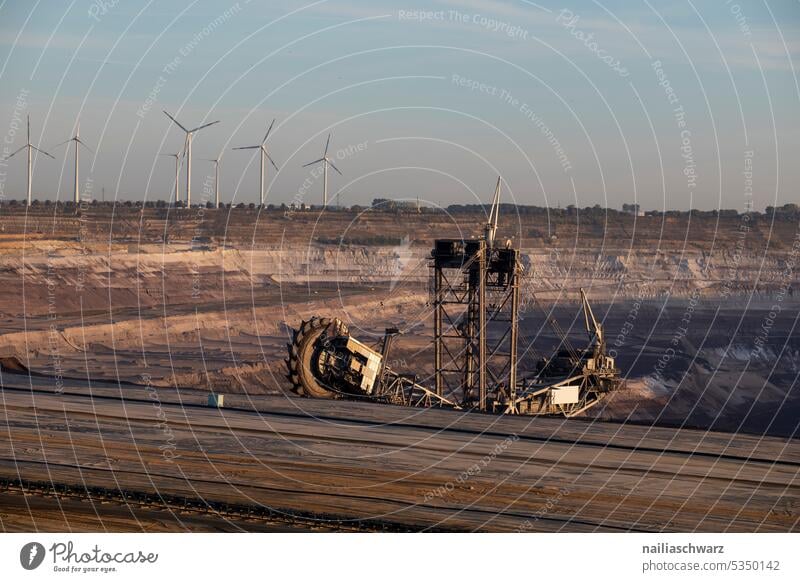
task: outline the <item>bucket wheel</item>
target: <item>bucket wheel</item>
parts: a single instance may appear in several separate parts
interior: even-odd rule
[[[314,317],[308,321],[303,321],[299,329],[293,331],[293,341],[287,345],[289,356],[286,360],[288,371],[287,377],[292,385],[292,391],[301,396],[316,398],[334,398],[336,394],[322,385],[315,374],[319,352],[318,340],[327,331],[330,326],[339,321],[334,319]]]

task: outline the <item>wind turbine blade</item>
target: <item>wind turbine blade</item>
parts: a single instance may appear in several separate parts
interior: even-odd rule
[[[31,145],[30,147],[31,147],[35,150],[55,160],[54,156],[36,147]]]
[[[176,124],[181,128],[184,132],[189,133],[189,131],[173,117],[167,112],[164,110],[163,112]]]
[[[302,167],[307,167],[316,164],[325,160],[325,158],[320,158],[320,159],[313,161],[303,165]]]
[[[27,144],[26,144],[11,154],[4,158],[6,160],[10,159],[12,157],[27,147]]]
[[[215,122],[208,123],[195,128],[190,131],[189,133],[193,133],[202,129],[218,123],[221,121],[213,121]]]
[[[327,139],[323,157],[325,157],[327,154],[331,137],[331,134],[329,134]]]
[[[343,175],[342,174],[336,166],[328,159],[327,161],[330,166],[338,173],[341,175]]]
[[[57,148],[63,145],[68,143],[74,139],[72,138],[69,139],[52,146],[53,149]]]
[[[92,153],[94,153],[94,151],[81,140],[79,138],[75,138],[77,143],[81,144],[84,147],[89,151]]]
[[[264,138],[261,143],[263,145],[266,141],[274,125],[275,121],[275,119],[273,119],[272,122],[269,127],[268,130],[265,135]]]
[[[256,145],[252,146],[248,146],[231,148],[234,150],[240,150],[255,149],[259,149],[263,146],[259,145]]]
[[[280,171],[278,167],[269,154],[265,151],[265,155],[276,170],[276,171]]]

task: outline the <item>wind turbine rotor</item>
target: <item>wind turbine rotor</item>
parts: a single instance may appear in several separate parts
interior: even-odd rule
[[[262,145],[266,142],[268,137],[270,134],[275,122],[275,119],[273,119],[261,143]]]
[[[277,165],[266,150],[267,149],[263,149],[264,153],[267,158],[275,169],[277,171],[279,171],[279,169]]]
[[[266,149],[265,144],[274,126],[276,120],[274,118],[269,126],[267,131],[259,145],[234,147],[233,150],[247,150],[258,149],[260,157],[259,172],[259,200],[260,204],[264,204],[266,196],[264,192],[265,172],[265,157],[278,172],[279,168]]]
[[[30,147],[38,152],[43,154],[53,159],[56,159],[52,155],[40,149],[35,146],[31,145]]]
[[[340,175],[343,175],[340,170],[336,167],[330,159],[326,158],[327,163]]]
[[[162,111],[177,125],[178,125],[184,132],[189,133],[191,132],[188,130],[166,111]]]
[[[9,159],[21,151],[28,147],[28,144],[26,144],[14,152],[5,157],[4,160],[8,160]]]
[[[307,167],[321,162],[326,160],[326,158],[320,158],[320,159],[313,161],[303,165],[302,167]]]
[[[187,133],[193,133],[210,126],[211,126],[221,122],[219,121],[215,121],[197,127],[193,129],[188,131]]]

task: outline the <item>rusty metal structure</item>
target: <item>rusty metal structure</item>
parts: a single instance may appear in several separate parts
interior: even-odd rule
[[[388,366],[388,357],[397,329],[387,329],[380,347],[373,349],[352,337],[344,323],[337,319],[314,318],[301,324],[288,345],[288,377],[296,393],[303,396],[321,398],[356,398],[409,406],[438,406],[502,414],[551,415],[573,416],[596,404],[605,395],[621,386],[620,372],[607,354],[602,326],[595,317],[585,293],[581,288],[582,310],[590,344],[577,351],[554,320],[547,320],[562,338],[561,347],[551,358],[543,358],[536,363],[536,372],[520,379],[518,371],[519,315],[521,278],[525,275],[519,253],[510,240],[497,244],[496,235],[498,224],[501,181],[498,177],[490,213],[482,237],[469,239],[436,239],[430,256],[433,329],[434,385],[431,389],[418,383],[416,375],[399,373]]]
[[[436,239],[432,255],[435,379],[435,390],[438,395],[455,393],[460,386],[462,405],[484,411],[496,402],[515,398],[517,383],[517,354],[521,265],[516,251],[509,242],[501,247],[495,245],[501,182],[498,178],[492,210],[482,239]]]

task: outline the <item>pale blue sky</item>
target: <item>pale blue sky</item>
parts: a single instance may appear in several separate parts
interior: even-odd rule
[[[419,198],[442,204],[488,200],[497,172],[503,174],[516,201],[529,204],[619,205],[636,200],[646,208],[744,208],[748,195],[743,174],[746,152],[753,150],[754,207],[799,201],[800,90],[796,76],[800,53],[800,3],[796,1],[547,2],[471,0],[411,3],[375,2],[171,2],[8,0],[0,3],[0,146],[15,149],[24,144],[24,128],[15,133],[15,116],[32,114],[33,141],[46,149],[68,138],[80,116],[82,138],[98,153],[82,155],[82,172],[97,193],[105,186],[107,199],[167,198],[174,170],[170,159],[157,154],[180,150],[184,137],[161,112],[166,108],[188,127],[219,119],[223,122],[198,134],[194,143],[193,199],[198,200],[211,165],[200,160],[224,152],[221,175],[223,201],[257,201],[257,157],[229,148],[259,142],[272,118],[278,118],[269,149],[282,170],[268,172],[269,202],[320,201],[321,182],[302,187],[310,173],[300,165],[319,157],[328,131],[334,131],[333,148],[344,176],[331,176],[331,192],[343,189],[344,204],[365,203],[378,196]],[[36,159],[34,196],[71,198],[72,156],[63,146],[52,152],[58,160]],[[19,155],[0,166],[2,194],[22,198],[25,176],[24,159]],[[674,91],[672,105],[652,63],[657,61]],[[674,107],[683,106],[685,127],[679,127]],[[681,144],[687,137],[691,156],[682,157]]]

